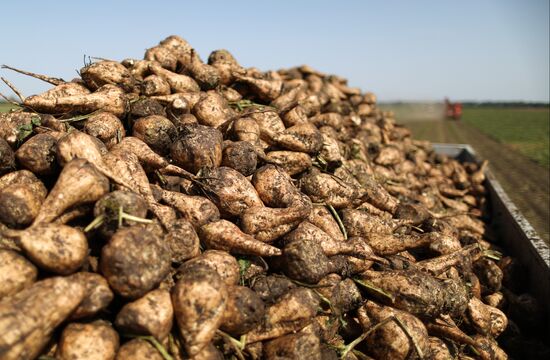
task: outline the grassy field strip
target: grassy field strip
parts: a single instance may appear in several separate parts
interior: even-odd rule
[[[490,108],[466,108],[464,111],[463,121],[477,128],[489,136],[500,142],[509,146],[520,153],[546,167],[550,167],[550,111],[548,108],[544,109],[512,109]]]
[[[0,102],[0,113],[7,112],[11,109],[16,107],[8,103]]]

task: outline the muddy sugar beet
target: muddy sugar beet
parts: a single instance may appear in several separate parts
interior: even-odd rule
[[[436,155],[429,143],[412,139],[410,131],[397,123],[392,114],[378,109],[375,95],[350,87],[345,79],[304,66],[275,71],[243,67],[227,49],[200,54],[180,36],[171,36],[149,47],[142,59],[97,60],[80,69],[81,78],[70,81],[6,67],[52,84],[51,90],[24,98],[18,109],[0,115],[0,359],[367,359],[504,359],[528,347],[530,356],[544,358],[550,351],[536,335],[546,333],[540,304],[521,288],[522,270],[503,248],[486,223],[484,171],[488,163],[464,165],[443,155]]]

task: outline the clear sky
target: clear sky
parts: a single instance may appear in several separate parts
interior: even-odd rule
[[[121,60],[128,57],[141,58],[145,49],[171,34],[177,34],[188,40],[205,60],[213,49],[227,48],[245,66],[255,66],[264,70],[308,64],[322,71],[348,77],[350,85],[375,92],[381,101],[404,100],[440,100],[446,95],[452,99],[549,101],[549,0],[485,0],[445,1],[437,0],[393,1],[298,1],[160,1],[2,1],[0,28],[3,43],[0,49],[0,62],[32,71],[69,79],[76,76],[76,70],[82,67],[84,55]],[[49,85],[0,69],[0,74],[11,79],[26,96],[45,90]],[[8,93],[8,89],[1,84],[0,91]]]

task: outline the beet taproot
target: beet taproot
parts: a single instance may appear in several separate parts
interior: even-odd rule
[[[103,275],[107,280],[112,289],[121,296],[132,299],[142,296],[159,285],[169,271],[170,263],[170,252],[166,245],[155,235],[139,226],[134,226],[120,229],[112,236],[109,242],[102,248],[99,267]]]

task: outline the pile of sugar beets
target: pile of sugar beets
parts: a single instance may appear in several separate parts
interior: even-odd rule
[[[227,50],[216,50],[203,62],[192,47],[179,36],[171,36],[146,51],[144,60],[94,60],[84,65],[77,80],[68,81],[7,67],[55,85],[43,94],[21,98],[20,108],[0,116],[0,359],[330,359],[504,359],[515,351],[525,356],[548,355],[547,347],[536,337],[544,323],[540,304],[522,289],[524,272],[516,260],[503,255],[495,235],[486,224],[485,165],[463,164],[435,153],[427,142],[413,140],[409,131],[376,107],[376,96],[347,86],[346,79],[321,73],[307,66],[268,72],[242,67]]]

